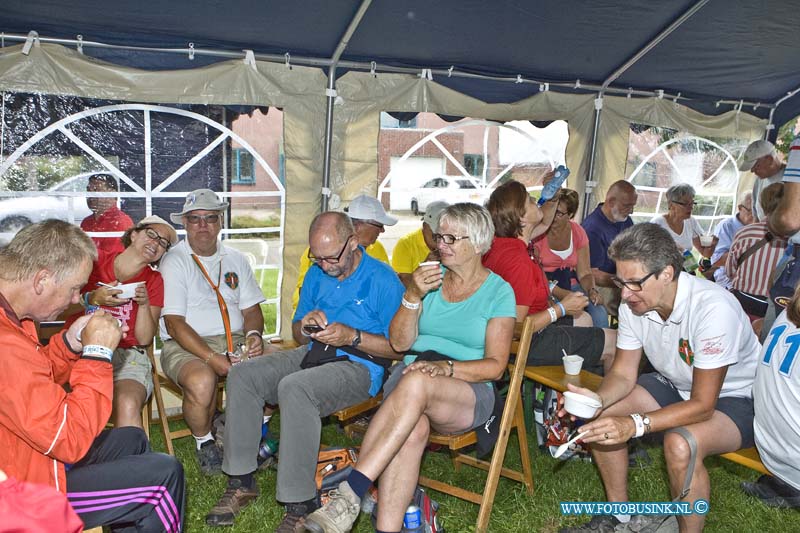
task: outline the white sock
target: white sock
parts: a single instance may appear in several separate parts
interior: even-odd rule
[[[272,416],[273,415],[264,415],[263,418],[262,425],[267,425],[270,420]]]
[[[214,441],[214,439],[210,431],[206,435],[198,437],[198,436],[193,435],[194,438],[196,442],[196,447],[198,451],[204,443],[210,441]]]
[[[616,515],[612,515],[621,523],[628,523],[631,519],[631,515],[627,514],[614,514]]]

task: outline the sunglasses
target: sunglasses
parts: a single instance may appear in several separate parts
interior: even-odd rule
[[[335,256],[321,257],[316,257],[311,253],[310,248],[307,256],[310,261],[319,265],[324,261],[330,264],[338,264],[345,251],[350,240],[354,236],[350,235],[346,240],[343,247],[340,252]]]
[[[207,224],[217,224],[220,220],[220,214],[196,215],[190,214],[185,216],[187,222],[192,225],[196,225],[203,221]]]

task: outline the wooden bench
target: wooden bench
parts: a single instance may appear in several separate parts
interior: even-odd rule
[[[539,367],[527,367],[524,373],[525,377],[561,392],[566,391],[568,383],[595,391],[599,388],[602,378],[601,376],[581,370],[580,375],[574,376],[566,375],[562,366],[543,366]],[[757,449],[753,447],[719,455],[723,458],[764,474],[771,475],[761,461]]]

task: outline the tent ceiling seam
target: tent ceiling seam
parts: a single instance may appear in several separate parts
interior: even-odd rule
[[[726,105],[737,106],[741,103],[754,109],[761,107],[772,109],[776,107],[776,103],[768,103],[743,100],[708,98],[695,98],[659,90],[637,89],[630,87],[609,86],[603,89],[602,85],[587,83],[581,77],[573,81],[559,82],[549,81],[549,86],[576,91],[602,92],[614,94],[650,97],[662,97],[680,101],[699,101],[712,102],[718,105]],[[88,47],[121,50],[187,55],[191,52],[195,55],[232,59],[244,59],[246,53],[193,47],[189,48],[161,48],[115,45],[93,41],[84,40],[79,42],[84,49]],[[446,77],[455,77],[493,81],[542,85],[545,81],[525,78],[520,75],[515,77],[490,75],[446,69],[429,68],[430,73]],[[399,67],[372,62],[363,62],[348,60],[340,60],[337,65],[345,68],[367,72],[375,72],[410,74],[418,75],[422,67]],[[317,58],[308,56],[292,56],[292,64],[316,67],[329,67],[333,64],[330,59]],[[285,55],[275,54],[255,53],[256,60],[272,63],[285,64],[286,60]],[[67,46],[78,46],[79,40],[44,37],[40,35],[37,39],[42,43],[57,44]],[[27,41],[27,35],[0,32],[0,39],[21,42]],[[778,102],[785,100],[785,95]]]

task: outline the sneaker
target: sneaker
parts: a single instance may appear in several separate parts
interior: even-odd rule
[[[616,527],[622,524],[620,522],[616,517],[609,515],[597,515],[592,517],[592,518],[588,523],[574,527],[560,529],[558,533],[581,533],[585,532],[602,533],[611,533],[616,531]]]
[[[634,515],[628,523],[620,523],[615,529],[616,532],[634,533],[679,533],[679,528],[677,518],[673,515],[668,516],[658,515]]]
[[[221,474],[222,470],[223,455],[221,450],[217,447],[216,442],[212,440],[202,444],[200,448],[196,450],[196,455],[201,472],[207,475]]]
[[[225,492],[216,504],[206,516],[206,524],[213,527],[220,526],[230,526],[234,524],[235,517],[239,512],[243,508],[259,496],[259,492],[257,484],[252,487],[246,487],[241,485],[241,481],[237,479],[229,479]]]
[[[347,481],[343,481],[338,488],[328,492],[329,500],[323,507],[308,515],[305,526],[307,531],[314,533],[348,533],[359,514],[361,501],[350,487]]]
[[[766,505],[773,507],[784,508],[800,508],[800,491],[789,485],[776,477],[767,475],[763,475],[755,482],[745,482],[741,483],[741,487],[746,493],[759,499]]]
[[[306,516],[292,513],[287,511],[284,515],[282,520],[276,529],[274,533],[304,533],[306,530]]]

